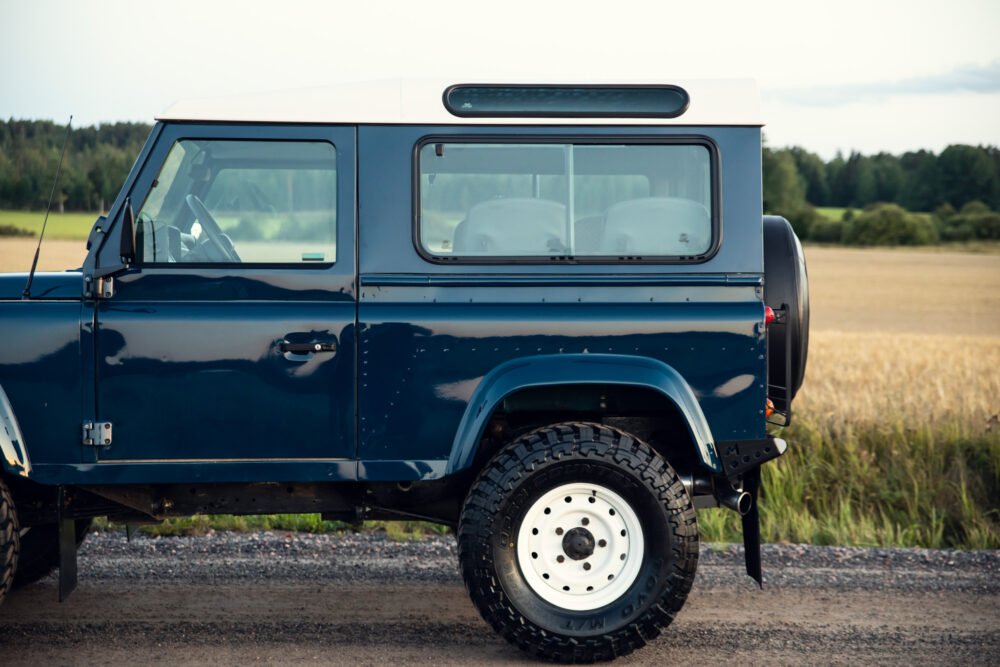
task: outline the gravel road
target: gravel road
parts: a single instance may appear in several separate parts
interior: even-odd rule
[[[163,664],[329,663],[372,664],[531,664],[487,627],[469,602],[457,571],[454,538],[445,537],[395,544],[380,534],[329,536],[274,534],[215,534],[199,538],[150,538],[98,533],[90,536],[80,552],[80,586],[66,603],[57,603],[54,577],[14,593],[0,609],[0,665]],[[742,555],[737,547],[704,547],[694,591],[675,623],[651,646],[615,664],[956,664],[1000,664],[1000,553],[785,546],[765,546],[765,589],[761,592],[742,572]]]

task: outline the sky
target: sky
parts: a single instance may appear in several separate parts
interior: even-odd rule
[[[799,145],[829,159],[837,152],[901,152],[923,148],[938,151],[951,143],[1000,144],[1000,0],[899,1],[891,0],[712,2],[549,0],[420,0],[404,2],[169,0],[154,3],[131,0],[0,0],[0,118],[74,119],[75,126],[127,120],[151,122],[155,115],[179,99],[306,87],[368,79],[433,76],[463,81],[489,79],[594,80],[751,77],[759,82],[767,142],[773,146]]]

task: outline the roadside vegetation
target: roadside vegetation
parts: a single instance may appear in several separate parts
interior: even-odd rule
[[[247,532],[270,531],[300,532],[318,534],[353,532],[384,532],[388,538],[394,541],[406,541],[419,540],[431,535],[447,534],[451,531],[448,527],[424,521],[366,521],[356,524],[339,521],[323,520],[319,514],[278,514],[257,516],[205,515],[166,520],[162,523],[136,525],[131,528],[140,533],[155,536],[199,536],[221,531]],[[94,525],[96,530],[121,530],[129,527],[99,518]]]
[[[1000,337],[821,331],[812,334],[807,380],[795,405],[793,424],[783,435],[790,443],[789,453],[764,469],[763,534],[765,541],[796,542],[830,545],[950,547],[1000,549],[1000,372]],[[709,510],[699,514],[701,530],[708,541],[738,541],[739,517],[727,511]]]
[[[86,239],[92,226],[99,214],[84,212],[71,212],[65,213],[53,212],[49,215],[45,238],[55,240],[63,239],[67,240],[82,241]],[[0,237],[27,237],[36,239],[41,229],[45,216],[44,211],[34,211],[0,210]]]

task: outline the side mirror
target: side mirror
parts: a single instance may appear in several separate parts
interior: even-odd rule
[[[132,263],[135,259],[136,249],[136,234],[135,215],[132,207],[130,198],[127,198],[124,203],[120,241],[120,255],[122,262],[127,265]]]

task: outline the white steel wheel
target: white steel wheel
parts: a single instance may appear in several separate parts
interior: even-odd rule
[[[521,572],[531,589],[545,601],[567,610],[586,611],[597,609],[617,600],[632,586],[640,569],[644,553],[644,539],[640,522],[634,510],[621,496],[603,486],[587,483],[573,483],[559,486],[544,494],[529,507],[518,531],[517,556]]]
[[[459,522],[458,539],[462,575],[474,604],[488,623],[504,637],[538,659],[576,663],[609,660],[635,650],[660,634],[681,608],[694,579],[698,553],[697,521],[690,497],[675,470],[649,446],[629,434],[597,423],[558,423],[528,432],[501,449],[479,474],[466,499]]]

